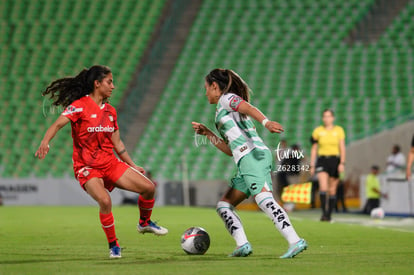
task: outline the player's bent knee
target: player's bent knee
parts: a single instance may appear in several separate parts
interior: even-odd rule
[[[155,193],[155,185],[151,183],[147,183],[147,182],[142,186],[141,187],[142,191],[138,193],[141,193],[142,195],[146,195],[146,197],[153,197]]]
[[[154,194],[155,194],[155,185],[153,184],[149,184],[151,185],[148,185],[147,189],[147,193]]]
[[[97,201],[101,208],[110,209],[112,206],[111,198],[109,196],[107,197],[103,197],[98,199],[98,201]]]

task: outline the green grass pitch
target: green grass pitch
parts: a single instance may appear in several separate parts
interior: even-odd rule
[[[336,222],[331,224],[318,221],[319,211],[306,210],[294,212],[289,214],[298,233],[308,241],[309,249],[292,259],[277,258],[287,250],[287,244],[268,218],[262,212],[238,211],[253,248],[253,254],[246,258],[230,258],[226,256],[234,249],[235,245],[213,208],[158,207],[154,209],[153,218],[171,231],[167,236],[159,237],[149,234],[142,235],[136,232],[138,209],[132,206],[114,207],[113,211],[115,218],[117,235],[123,248],[122,259],[109,259],[106,238],[100,226],[97,207],[14,207],[8,206],[0,208],[0,274],[216,274],[394,274],[414,274],[414,227],[412,219],[386,218],[378,223],[368,217],[348,214],[336,215]],[[207,230],[211,238],[210,248],[205,255],[197,256],[185,255],[180,246],[180,236],[189,226],[201,226]]]

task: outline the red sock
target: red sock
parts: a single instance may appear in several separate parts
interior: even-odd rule
[[[155,199],[146,200],[141,196],[139,196],[138,203],[139,208],[140,212],[140,219],[139,221],[140,225],[144,226],[148,225],[148,220],[149,222],[152,213],[152,209],[154,205],[155,201]]]
[[[102,226],[103,229],[106,235],[108,242],[109,243],[116,242],[116,245],[119,246],[116,236],[115,231],[114,218],[112,212],[108,214],[99,213],[100,219]]]

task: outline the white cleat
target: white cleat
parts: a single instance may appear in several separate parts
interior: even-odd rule
[[[138,232],[143,234],[148,233],[152,233],[156,235],[161,236],[165,235],[168,233],[168,229],[162,227],[151,221],[149,221],[147,226],[141,226],[138,222],[137,229]]]

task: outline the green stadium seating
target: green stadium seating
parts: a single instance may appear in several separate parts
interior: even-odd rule
[[[141,58],[166,1],[162,0],[148,1],[124,0],[77,0],[71,1],[49,0],[5,0],[0,2],[0,119],[2,125],[0,151],[0,177],[44,177],[48,176],[59,177],[72,174],[71,156],[72,152],[70,127],[65,127],[51,143],[51,150],[47,158],[41,161],[35,161],[34,154],[47,128],[63,109],[50,106],[50,102],[41,96],[41,91],[52,81],[57,78],[78,73],[83,68],[98,64],[110,65],[114,73],[116,89],[110,103],[117,106]]]
[[[368,46],[357,43],[349,46],[342,41],[374,4],[375,0],[353,0],[349,1],[333,0],[314,1],[310,0],[248,0],[244,1],[204,1],[160,101],[136,149],[134,157],[159,177],[171,179],[181,179],[182,160],[176,156],[186,155],[191,180],[228,178],[235,171],[231,160],[208,144],[195,145],[191,121],[200,121],[214,129],[214,107],[208,104],[204,95],[203,78],[212,68],[221,67],[234,69],[247,81],[253,90],[252,103],[256,105],[270,117],[282,123],[287,131],[281,136],[269,134],[258,124],[258,131],[270,147],[275,148],[282,137],[293,143],[298,143],[309,151],[309,137],[313,129],[321,123],[321,112],[327,107],[335,109],[338,124],[345,128],[348,142],[370,132],[387,121],[399,116],[413,113],[412,92],[414,88],[412,77],[413,41],[412,37],[414,6],[412,1],[389,27],[379,41]]]
[[[412,74],[414,41],[412,37],[414,6],[412,0],[375,44],[367,45],[359,44],[347,45],[343,41],[350,31],[367,13],[375,0],[320,0],[251,0],[204,1],[160,101],[132,155],[138,164],[150,169],[159,178],[182,180],[182,161],[187,162],[190,179],[221,179],[229,177],[236,171],[230,158],[220,153],[200,137],[194,137],[190,121],[200,121],[214,129],[214,107],[208,104],[204,95],[203,76],[216,66],[235,69],[249,84],[253,91],[252,102],[270,117],[282,123],[287,131],[282,135],[270,134],[259,125],[258,130],[270,148],[275,148],[281,138],[301,144],[305,149],[309,149],[308,139],[313,128],[320,124],[321,110],[330,107],[336,111],[337,123],[345,128],[348,142],[364,135],[388,121],[403,115],[413,114],[414,104],[412,93],[414,87]],[[70,1],[48,0],[5,0],[0,2],[0,119],[3,126],[0,130],[0,177],[60,177],[72,174],[70,126],[63,129],[52,142],[50,154],[44,161],[36,161],[33,155],[46,129],[62,110],[50,106],[50,102],[39,95],[50,81],[63,75],[73,75],[82,68],[97,63],[111,66],[115,74],[116,91],[110,102],[117,106],[145,49],[166,1],[104,0],[78,0]],[[199,143],[197,147],[194,142],[196,138]]]

